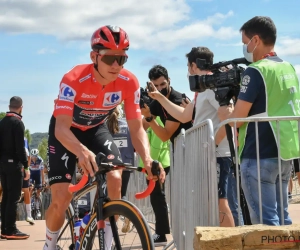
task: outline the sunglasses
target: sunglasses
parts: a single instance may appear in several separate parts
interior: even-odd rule
[[[98,53],[98,54],[100,57],[101,61],[110,66],[116,61],[120,67],[121,66],[124,65],[127,61],[128,56],[126,55],[102,55]]]

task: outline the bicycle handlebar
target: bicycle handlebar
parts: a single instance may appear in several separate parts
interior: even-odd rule
[[[103,174],[105,171],[108,172],[113,170],[122,169],[134,170],[146,173],[146,171],[144,168],[140,168],[134,167],[131,165],[125,164],[115,165],[108,163],[103,163],[103,154],[99,153],[96,157],[96,161],[100,169],[95,175],[99,174]],[[149,180],[149,184],[147,188],[142,192],[136,193],[135,196],[136,199],[141,199],[145,198],[150,195],[153,190],[155,186],[155,181],[151,180]],[[78,191],[84,187],[88,181],[88,176],[84,174],[81,180],[76,185],[70,184],[69,189],[69,191],[73,193]],[[159,176],[160,169],[159,168],[159,162],[157,161],[153,161],[151,171],[153,175]],[[100,156],[98,155],[101,154]]]

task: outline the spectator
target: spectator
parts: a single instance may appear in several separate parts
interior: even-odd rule
[[[165,195],[165,183],[161,184],[156,181],[154,189],[150,195],[150,200],[155,216],[155,230],[156,234],[162,236],[169,226],[168,213],[168,208]],[[161,163],[164,168],[166,175],[169,173],[170,167],[170,154],[169,150],[170,146],[169,144],[169,140],[164,142],[155,134],[150,126],[147,130],[147,134],[149,139],[150,147],[150,154],[153,159],[157,160]],[[167,244],[167,241],[157,242],[159,241],[155,242],[155,246],[163,246]],[[163,127],[163,123],[161,121],[159,117],[156,117],[156,121],[159,125]],[[139,166],[144,167],[143,163],[140,159]],[[147,185],[149,182],[147,179]]]
[[[164,142],[170,140],[173,144],[175,138],[180,132],[182,128],[187,129],[192,127],[192,117],[184,123],[182,123],[170,114],[158,101],[154,100],[148,107],[145,103],[145,107],[141,109],[143,117],[144,115],[143,124],[145,129],[151,128],[158,137]],[[154,65],[150,70],[148,74],[149,80],[153,83],[152,86],[157,88],[165,98],[175,105],[181,105],[183,99],[182,97],[182,93],[180,93],[170,86],[170,80],[167,69],[160,65]],[[163,228],[155,229],[157,230],[153,236],[155,244],[162,244],[168,241],[167,240],[165,235],[170,233],[169,221],[166,223],[164,223],[165,227]],[[168,216],[165,216],[168,214],[167,207],[164,207],[164,211],[161,211],[160,215],[164,215],[164,218],[157,217],[156,220],[168,220]],[[156,117],[159,117],[162,122],[163,126],[159,125],[156,120]]]
[[[50,204],[51,200],[51,191],[49,183],[48,172],[47,164],[45,162],[44,164],[43,172],[44,176],[44,183],[45,187],[43,193],[43,206],[45,213],[48,208]]]
[[[256,224],[260,223],[260,205],[262,205],[262,223],[268,225],[293,224],[288,212],[288,186],[291,170],[290,159],[299,158],[298,121],[280,121],[278,128],[275,120],[271,122],[258,122],[258,131],[259,155],[256,154],[256,148],[255,123],[239,123],[239,156],[241,164],[241,183],[247,202],[250,214],[252,224]],[[244,72],[241,84],[241,88],[235,108],[223,106],[219,108],[219,116],[221,120],[229,118],[243,118],[253,116],[261,116],[265,117],[280,116],[298,116],[300,112],[297,105],[295,105],[300,98],[299,82],[294,67],[289,63],[284,61],[278,57],[274,50],[277,34],[275,25],[270,17],[260,16],[256,16],[245,23],[241,28],[244,56],[251,63]],[[278,155],[278,148],[277,127],[280,132],[280,155]],[[261,189],[261,198],[262,204],[259,204],[259,198],[258,181],[260,181]],[[260,172],[260,180],[258,180],[258,166],[257,157],[259,158]],[[278,157],[281,159],[281,172],[279,172]],[[279,180],[279,175],[281,175],[282,181],[282,189],[280,189]],[[280,192],[282,192],[283,202],[283,208],[280,199]],[[284,212],[284,217],[281,216],[281,208]]]
[[[196,93],[193,102],[186,105],[183,102],[182,107],[175,105],[166,99],[156,90],[148,94],[153,98],[157,100],[167,111],[168,113],[181,122],[186,122],[192,119],[194,108],[195,110],[195,115],[193,124],[196,125],[207,119],[211,119],[215,128],[217,127],[220,122],[217,115],[217,110],[219,106],[218,102],[215,99],[215,93],[211,90],[207,90],[201,93]],[[225,130],[221,130],[216,138],[217,150],[216,152],[217,156],[217,162],[220,174],[218,186],[219,194],[219,208],[220,226],[228,227],[234,226],[234,221],[229,207],[227,198],[228,180],[231,165],[229,148],[227,140]],[[192,74],[203,75],[210,73],[209,71],[203,71],[197,68],[196,62],[196,58],[205,59],[207,63],[212,64],[213,62],[213,53],[206,47],[191,48],[193,49],[187,54],[188,64],[187,62],[188,70],[188,75],[194,75]],[[231,193],[229,195],[237,195]]]
[[[33,217],[32,219],[31,210],[31,203],[29,185],[29,179],[27,180],[23,180],[22,190],[24,193],[24,202],[26,210],[26,215],[27,213],[26,220],[29,224],[34,225],[35,223]],[[24,139],[26,155],[27,155],[28,162],[29,164],[31,160],[30,153],[29,154],[30,150],[28,141],[25,137]],[[27,165],[30,166],[30,164]]]
[[[27,239],[29,235],[21,232],[17,229],[16,225],[17,203],[20,198],[23,179],[23,167],[25,170],[26,180],[29,179],[28,161],[25,150],[24,143],[24,132],[25,128],[23,122],[21,121],[22,117],[21,115],[23,107],[23,103],[20,97],[15,96],[10,99],[9,110],[4,118],[0,121],[0,163],[1,181],[3,189],[3,196],[1,206],[1,217],[2,221],[1,226],[1,239]]]

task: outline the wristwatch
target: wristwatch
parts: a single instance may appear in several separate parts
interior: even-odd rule
[[[151,122],[153,120],[153,116],[151,115],[150,117],[146,117],[145,119],[147,122]]]

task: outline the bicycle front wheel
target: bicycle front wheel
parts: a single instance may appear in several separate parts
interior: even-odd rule
[[[64,250],[75,249],[75,245],[74,228],[74,212],[71,203],[66,211],[65,219],[63,227],[61,229],[59,236],[57,240],[57,245],[59,246]]]
[[[112,234],[118,236],[113,238],[114,250],[129,249],[151,250],[155,249],[150,229],[145,218],[136,206],[131,203],[127,201],[121,200],[113,200],[115,201],[110,201],[104,204],[103,211],[104,219],[110,219],[112,222],[116,216],[119,218],[115,225],[111,225],[112,230],[115,231]],[[81,238],[80,245],[80,250],[93,249],[100,249],[99,244],[97,228],[97,218],[95,212],[91,217],[86,229],[83,234]],[[130,230],[124,230],[124,224],[127,220],[132,226]],[[106,245],[106,242],[103,243]]]

